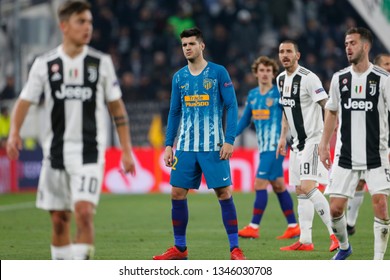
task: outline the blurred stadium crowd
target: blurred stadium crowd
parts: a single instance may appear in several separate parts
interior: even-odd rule
[[[333,73],[347,65],[344,50],[344,32],[351,26],[367,26],[347,0],[170,0],[90,0],[94,17],[94,31],[91,46],[108,53],[112,56],[123,93],[123,97],[132,120],[132,132],[134,144],[138,146],[148,145],[147,132],[154,111],[161,110],[165,115],[170,96],[170,86],[172,74],[186,64],[182,52],[178,35],[182,30],[196,25],[204,31],[206,46],[206,59],[224,65],[231,75],[236,91],[239,105],[243,106],[249,89],[257,85],[250,71],[251,62],[259,55],[267,55],[277,59],[277,50],[280,41],[287,38],[296,40],[300,47],[301,55],[300,64],[315,72],[321,79],[327,90]],[[7,87],[0,89],[0,98],[9,98],[16,95],[12,91],[12,76]],[[372,55],[383,52],[384,48],[379,40],[375,40]],[[144,125],[140,120],[146,120]]]

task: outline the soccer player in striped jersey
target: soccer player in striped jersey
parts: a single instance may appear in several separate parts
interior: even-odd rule
[[[214,190],[218,198],[222,212],[222,219],[227,233],[230,246],[230,258],[234,260],[246,259],[243,253],[239,247],[238,236],[237,215],[232,195],[229,160],[232,156],[237,124],[238,107],[234,88],[230,77],[226,69],[222,66],[205,60],[203,53],[205,46],[202,31],[195,27],[183,31],[180,35],[183,53],[189,64],[182,68],[173,76],[170,108],[166,136],[166,147],[164,157],[165,165],[172,168],[170,181],[171,185],[172,221],[174,237],[174,246],[161,255],[153,256],[154,260],[181,259],[187,259],[188,254],[186,239],[186,232],[188,220],[187,194],[190,189],[199,189],[203,172],[208,188]],[[224,109],[226,109],[226,132],[224,136],[222,121]],[[181,122],[175,155],[173,151],[174,141]]]
[[[354,197],[348,199],[347,212],[346,210],[347,228],[348,235],[352,235],[356,232],[355,226],[358,216],[359,209],[363,202],[365,192],[364,187],[366,183],[364,179],[361,179],[358,184],[356,190]],[[376,56],[374,60],[374,64],[384,69],[390,73],[390,54],[383,53]],[[390,128],[389,130],[389,134],[388,147],[390,147]],[[388,123],[390,123],[390,114],[388,114]],[[390,159],[390,153],[389,155],[389,161]]]
[[[330,87],[330,98],[326,105],[325,123],[324,132],[319,147],[320,159],[328,169],[332,167],[330,184],[325,192],[329,194],[333,229],[340,243],[340,249],[332,259],[339,260],[344,260],[352,254],[352,249],[348,237],[344,212],[348,199],[354,195],[357,184],[362,174],[364,175],[368,190],[371,194],[374,213],[373,229],[374,233],[374,260],[383,259],[386,251],[389,236],[390,224],[388,209],[388,196],[390,192],[390,172],[387,148],[387,138],[388,134],[387,113],[390,108],[390,80],[389,73],[369,62],[369,52],[372,46],[373,39],[372,34],[367,28],[357,27],[347,30],[345,38],[345,47],[347,58],[351,65],[333,75]],[[329,150],[329,142],[338,121],[338,125],[334,164],[332,166]]]
[[[63,38],[61,45],[36,59],[32,67],[27,81],[13,109],[10,135],[7,146],[8,155],[12,159],[17,159],[22,145],[20,130],[31,103],[38,103],[42,92],[44,93],[44,103],[45,123],[42,123],[42,136],[43,160],[37,194],[37,207],[49,211],[52,225],[51,255],[52,259],[89,259],[93,257],[94,245],[94,215],[99,199],[104,167],[104,157],[107,133],[105,114],[105,102],[107,104],[116,126],[122,150],[122,162],[124,171],[134,173],[135,165],[131,153],[132,148],[130,138],[127,114],[121,98],[121,94],[111,58],[86,46],[90,42],[92,31],[92,17],[90,4],[84,1],[66,1],[59,7],[58,15]],[[71,223],[73,211],[77,231],[72,245],[71,232]]]
[[[319,183],[326,185],[328,181],[328,172],[321,163],[318,156],[318,144],[321,138],[323,126],[323,118],[322,111],[328,97],[319,78],[314,73],[298,64],[300,56],[297,44],[293,41],[285,40],[279,46],[279,59],[285,69],[276,79],[280,94],[280,101],[284,109],[282,120],[282,130],[276,154],[286,155],[286,137],[289,127],[291,132],[292,140],[289,163],[289,184],[295,186],[298,198],[298,216],[301,233],[299,240],[291,245],[279,248],[283,251],[297,250],[310,251],[314,249],[312,241],[312,226],[315,210],[327,228],[331,242],[329,250],[334,252],[338,247],[338,242],[332,230],[330,216],[329,203],[323,194],[317,187]]]
[[[268,196],[267,187],[270,183],[276,194],[283,213],[286,218],[288,226],[283,235],[276,237],[279,239],[287,239],[296,237],[300,235],[300,230],[296,220],[293,208],[293,202],[290,194],[287,190],[284,182],[283,171],[283,164],[284,156],[279,156],[276,160],[276,150],[280,136],[281,130],[281,121],[283,108],[279,102],[280,95],[278,89],[273,83],[273,79],[277,76],[279,69],[278,65],[276,61],[265,56],[259,56],[253,63],[251,69],[258,82],[258,86],[249,91],[245,108],[242,116],[238,124],[237,133],[237,137],[251,124],[252,118],[256,129],[259,151],[259,165],[254,184],[255,194],[256,192],[251,223],[243,228],[238,233],[240,237],[249,238],[259,238],[259,226],[268,202]]]

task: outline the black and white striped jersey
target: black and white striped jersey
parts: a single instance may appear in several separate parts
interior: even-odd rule
[[[351,66],[344,69],[334,74],[332,78],[330,89],[330,98],[326,105],[326,109],[333,111],[338,111],[339,119],[335,154],[339,156],[338,166],[349,169],[364,170],[375,168],[382,166],[381,152],[385,152],[386,155],[388,136],[388,110],[390,98],[390,82],[389,73],[382,69],[371,64],[367,71],[363,73],[357,73],[353,71]]]
[[[61,45],[56,48],[36,58],[30,71],[28,79],[19,97],[34,103],[38,103],[43,92],[44,94],[45,122],[41,124],[42,130],[42,145],[44,158],[50,160],[53,168],[62,169],[72,165],[76,166],[89,163],[103,162],[107,136],[105,102],[121,99],[121,92],[111,58],[107,55],[85,46],[81,54],[76,57],[71,58],[65,54]]]
[[[280,94],[281,94],[280,102],[283,106],[285,115],[289,125],[293,142],[292,147],[293,151],[302,151],[307,143],[319,144],[323,129],[323,119],[322,108],[317,102],[328,98],[327,94],[318,76],[304,67],[299,66],[293,74],[289,75],[284,71],[277,76],[276,80]]]

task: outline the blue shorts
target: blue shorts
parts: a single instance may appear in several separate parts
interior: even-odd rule
[[[284,156],[279,155],[277,159],[276,158],[276,153],[275,151],[271,151],[269,152],[263,152],[259,154],[260,161],[258,169],[256,174],[256,178],[263,179],[271,181],[275,180],[280,177],[283,177],[283,164]]]
[[[172,168],[170,179],[170,184],[173,186],[188,189],[199,189],[203,172],[208,188],[211,189],[229,186],[232,184],[230,170],[229,160],[221,160],[220,158],[219,151],[207,152],[194,152],[176,151]]]

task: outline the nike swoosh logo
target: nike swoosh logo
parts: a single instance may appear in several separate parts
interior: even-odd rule
[[[225,177],[227,178],[223,178],[223,181],[225,181],[229,179],[229,177]]]

